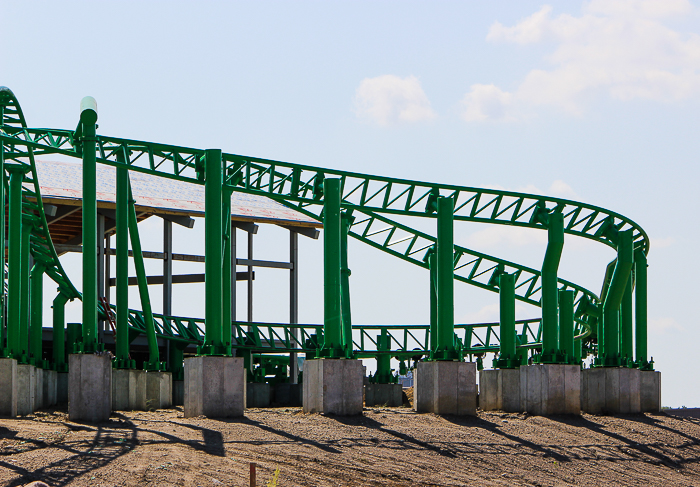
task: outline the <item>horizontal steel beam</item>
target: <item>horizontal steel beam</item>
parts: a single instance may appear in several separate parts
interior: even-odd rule
[[[319,238],[320,232],[317,228],[309,227],[303,227],[287,225],[278,225],[281,227],[307,237],[315,240]]]
[[[205,283],[205,274],[201,274],[192,274],[172,275],[172,284],[195,283]],[[162,285],[164,281],[164,276],[147,276],[147,285]],[[248,272],[236,272],[236,281],[247,281],[249,276]],[[136,277],[129,277],[128,284],[130,286],[134,286],[138,284]],[[109,282],[109,286],[112,287],[116,286],[116,278],[110,278]],[[252,279],[255,280],[255,274],[253,271],[252,275]]]

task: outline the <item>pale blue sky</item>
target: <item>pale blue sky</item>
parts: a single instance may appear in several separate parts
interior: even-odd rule
[[[218,147],[225,151],[348,170],[430,181],[540,192],[580,200],[619,212],[638,222],[650,235],[650,351],[663,375],[663,404],[673,406],[700,404],[700,374],[694,362],[700,336],[696,325],[698,258],[694,242],[698,240],[697,164],[700,81],[700,5],[679,0],[580,2],[451,2],[16,2],[0,0],[4,47],[0,51],[0,83],[15,90],[31,126],[75,128],[80,98],[90,94],[98,100],[100,133],[201,148]],[[353,314],[355,323],[422,323],[428,321],[426,273],[355,244],[351,248]],[[539,268],[546,242],[543,233],[463,224],[455,229],[458,243]],[[599,292],[606,263],[614,257],[609,248],[567,237],[560,275]],[[303,241],[301,321],[318,322],[322,318],[320,242]],[[261,270],[256,299],[258,320],[286,319],[286,275]],[[460,321],[498,320],[496,295],[457,285],[456,318]],[[285,258],[284,233],[264,226],[259,234],[260,258]],[[192,290],[178,289],[175,313],[202,315],[202,305],[191,298]],[[201,251],[201,222],[189,233],[181,232],[175,251]],[[160,250],[159,221],[143,224],[148,248]],[[79,260],[67,260],[72,275],[79,276]],[[521,317],[534,316],[533,310],[522,308]]]

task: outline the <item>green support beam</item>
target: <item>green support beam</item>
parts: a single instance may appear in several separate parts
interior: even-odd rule
[[[232,281],[232,234],[235,230],[231,223],[231,199],[232,193],[227,187],[223,192],[222,219],[223,226],[224,242],[222,274],[222,343],[226,350],[226,355],[231,355],[230,349],[232,341],[232,286],[235,285]]]
[[[353,217],[344,211],[341,215],[341,297],[341,310],[342,320],[343,346],[346,358],[352,358],[353,349],[352,320],[351,317],[350,294],[349,278],[351,274],[348,263],[348,233],[352,223]]]
[[[82,343],[79,352],[90,353],[99,349],[98,342],[98,323],[97,316],[98,302],[97,289],[98,285],[97,260],[98,234],[97,230],[96,173],[96,140],[97,105],[94,97],[83,97],[80,106],[80,124],[82,131],[83,190],[82,195],[82,229],[83,247],[82,258],[83,268],[82,277],[83,286],[82,309],[83,320]]]
[[[549,214],[547,218],[548,242],[541,273],[542,277],[541,291],[542,315],[542,351],[537,361],[541,363],[559,363],[562,359],[559,351],[558,312],[558,269],[564,245],[564,232],[563,217],[561,213],[554,212]]]
[[[114,364],[115,368],[135,369],[135,361],[130,359],[129,346],[129,328],[128,289],[129,267],[129,214],[130,210],[129,195],[129,176],[127,167],[123,165],[116,169],[116,293],[117,306],[116,311],[116,355]],[[121,159],[122,163],[125,159],[122,153]]]
[[[570,290],[559,290],[559,349],[563,363],[577,364],[576,357],[574,339],[574,291]]]
[[[621,364],[624,366],[632,366],[636,365],[634,361],[633,350],[633,281],[630,274],[626,284],[622,299],[620,311],[620,346]]]
[[[5,326],[6,320],[6,297],[4,282],[5,282],[6,242],[6,214],[5,214],[7,198],[6,185],[7,180],[5,169],[5,149],[4,144],[0,143],[0,203],[0,234],[0,267],[3,277],[2,279],[3,285],[0,289],[0,356],[2,356],[7,342],[7,335]],[[4,111],[4,105],[0,104],[0,124],[3,123]]]
[[[42,354],[43,302],[43,279],[46,268],[42,263],[36,263],[31,270],[30,281],[30,305],[31,309],[30,318],[30,354],[32,362],[35,366],[45,368],[47,364],[43,363]]]
[[[637,365],[641,370],[653,370],[653,362],[648,361],[647,340],[647,257],[643,249],[639,249],[634,253],[635,269],[635,357]]]
[[[21,296],[22,276],[22,186],[28,167],[20,164],[6,164],[5,167],[10,174],[9,189],[9,214],[8,277],[8,300],[7,323],[7,349],[3,355],[20,359],[22,351],[21,344],[21,328],[20,324],[22,300]]]
[[[342,327],[341,286],[341,217],[340,213],[341,197],[341,188],[339,179],[328,178],[323,181],[324,207],[323,221],[324,226],[324,340],[320,355],[331,358],[344,357]]]
[[[438,316],[437,312],[438,308],[437,293],[437,255],[435,247],[431,247],[428,252],[427,257],[429,267],[430,287],[430,343],[431,359],[433,358],[438,346],[437,341],[437,324]]]
[[[373,383],[386,384],[393,383],[397,380],[392,373],[391,368],[391,354],[385,353],[376,355],[377,369],[373,377]],[[383,351],[387,352],[391,350],[390,336],[384,328],[377,337],[377,347],[378,351]]]
[[[20,355],[19,362],[26,364],[30,363],[29,333],[30,307],[30,239],[35,217],[27,213],[22,213],[22,220],[21,245],[21,281],[20,288],[21,292],[20,303]]]
[[[68,365],[66,358],[65,327],[65,306],[68,301],[68,296],[59,290],[59,292],[53,302],[53,358],[53,368],[59,372],[66,372]]]
[[[455,347],[454,328],[454,231],[453,227],[454,213],[454,200],[449,197],[438,197],[437,204],[437,292],[437,347],[435,354],[435,360],[453,360],[458,359],[458,353]]]
[[[498,276],[499,282],[499,300],[500,320],[499,324],[500,336],[500,346],[499,357],[494,363],[494,368],[518,368],[521,364],[520,358],[516,353],[515,305],[515,276],[507,273],[503,273]]]

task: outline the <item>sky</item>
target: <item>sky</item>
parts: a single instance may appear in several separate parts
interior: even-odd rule
[[[478,2],[347,1],[327,2],[16,2],[0,0],[3,42],[0,52],[0,84],[10,87],[18,97],[30,127],[76,128],[82,96],[95,96],[99,109],[99,134],[223,151],[317,166],[440,183],[506,189],[568,198],[600,206],[627,216],[643,227],[650,237],[649,272],[649,350],[662,374],[663,406],[700,406],[700,371],[694,363],[700,336],[696,321],[699,276],[697,167],[700,88],[700,3],[682,0],[504,1]],[[353,242],[349,249],[353,322],[357,324],[428,323],[428,272]],[[458,222],[454,230],[457,244],[538,268],[545,253],[546,237],[542,231]],[[559,275],[599,293],[607,263],[614,258],[613,250],[594,242],[567,235]],[[301,238],[300,322],[322,322],[322,242]],[[255,285],[255,320],[284,322],[288,317],[287,271],[260,269]],[[498,321],[498,300],[496,295],[458,283],[455,287],[456,322]],[[285,231],[262,224],[254,247],[257,259],[284,260],[289,256]],[[175,286],[174,314],[203,317],[203,285]],[[203,253],[203,220],[191,230],[176,228],[174,252]],[[161,250],[161,221],[152,218],[141,224],[144,250]],[[80,257],[68,256],[63,260],[70,275],[80,284]],[[538,316],[537,310],[518,305],[518,319]],[[80,321],[80,305],[72,302],[68,309],[69,320]],[[175,272],[204,272],[194,264],[181,264]],[[160,311],[159,288],[151,287],[155,311]],[[50,288],[47,282],[45,320],[50,320]],[[434,232],[434,219],[419,222],[419,228]],[[158,272],[158,262],[148,262],[149,274]]]

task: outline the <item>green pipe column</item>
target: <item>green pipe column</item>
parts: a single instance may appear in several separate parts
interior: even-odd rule
[[[172,380],[184,380],[184,350],[188,344],[182,344],[173,340],[169,349],[169,363],[171,364]]]
[[[42,360],[43,344],[42,336],[43,320],[43,276],[46,269],[44,265],[40,263],[36,263],[31,271],[30,284],[31,295],[30,302],[31,309],[30,320],[30,350],[32,362],[35,366],[42,367],[45,365]]]
[[[81,99],[80,110],[80,120],[82,128],[83,197],[82,206],[82,227],[83,249],[82,255],[83,271],[83,287],[82,310],[83,317],[82,352],[94,352],[97,348],[97,313],[98,301],[97,290],[98,284],[97,265],[97,248],[98,244],[97,225],[96,176],[96,138],[97,106],[95,99],[88,96]]]
[[[226,353],[222,343],[222,270],[223,254],[222,221],[223,163],[221,149],[207,149],[205,153],[205,337],[204,344],[199,351],[201,355],[222,355]]]
[[[603,308],[602,327],[603,343],[599,345],[599,357],[595,365],[604,366],[621,366],[620,347],[620,307],[633,264],[633,244],[632,229],[619,232],[618,251],[617,260],[607,294],[604,299]]]
[[[638,249],[634,254],[636,279],[635,286],[635,356],[638,367],[642,370],[653,370],[653,363],[648,362],[647,339],[647,258],[643,249]]]
[[[21,355],[18,359],[20,363],[30,363],[29,332],[30,308],[30,267],[29,263],[31,255],[30,252],[30,238],[34,223],[34,216],[23,212],[22,217],[21,250],[21,282],[20,286],[21,292],[20,315],[20,347]]]
[[[5,316],[6,310],[5,305],[6,301],[5,288],[5,271],[6,233],[6,217],[5,212],[7,197],[5,186],[6,177],[5,174],[5,155],[4,144],[0,143],[0,202],[3,202],[0,205],[0,270],[3,276],[0,280],[3,284],[0,288],[0,350],[6,347],[6,341],[7,337],[5,325]],[[0,124],[2,124],[4,115],[4,106],[0,105]],[[0,356],[3,354],[0,351]]]
[[[377,370],[374,377],[374,382],[381,384],[393,383],[393,376],[391,372],[391,354],[381,353],[376,355],[377,365]],[[382,329],[380,335],[377,336],[377,351],[390,351],[390,338],[386,329]]]
[[[116,293],[116,356],[114,364],[116,368],[135,368],[135,361],[129,359],[129,329],[128,320],[129,316],[128,299],[129,255],[128,251],[129,233],[129,177],[124,155],[121,151],[118,155],[118,161],[124,164],[116,169]]]
[[[520,361],[516,354],[515,304],[515,277],[513,274],[503,273],[498,276],[499,282],[499,301],[500,317],[499,321],[500,335],[500,350],[499,357],[494,366],[500,368],[516,368],[520,366]]]
[[[346,358],[351,358],[353,353],[353,346],[352,325],[350,299],[350,293],[349,278],[351,274],[348,263],[348,235],[353,217],[344,212],[341,215],[341,309],[343,336],[343,346]]]
[[[437,296],[437,257],[435,248],[431,248],[427,256],[430,274],[430,358],[432,359],[437,349],[437,311],[438,307]]]
[[[231,223],[231,199],[232,191],[226,188],[223,191],[222,221],[223,225],[224,243],[222,273],[222,341],[226,351],[226,355],[231,355],[232,331],[232,307],[231,305],[232,297],[232,231],[235,231]]]
[[[542,338],[542,352],[539,362],[544,363],[558,363],[560,359],[558,337],[558,279],[557,274],[564,243],[564,237],[563,214],[554,212],[548,215],[548,243],[541,272]]]
[[[8,283],[8,305],[7,328],[7,351],[4,355],[18,359],[21,355],[20,321],[22,298],[21,300],[22,244],[22,184],[28,167],[20,164],[6,164],[6,168],[10,174],[9,191],[9,208]]]
[[[574,339],[574,290],[559,290],[559,350],[564,362],[572,364],[577,363],[576,358]]]
[[[144,369],[153,371],[162,370],[164,364],[160,362],[159,355],[159,351],[155,329],[155,326],[147,283],[147,279],[138,228],[133,196],[129,186],[129,234],[131,241],[139,293],[141,300],[143,314],[149,351],[149,359],[147,363],[144,363]]]
[[[620,311],[620,353],[623,366],[634,364],[633,351],[633,298],[632,279],[630,274],[623,294]]]
[[[459,358],[455,349],[454,328],[454,237],[453,233],[454,207],[454,200],[449,197],[438,197],[437,221],[438,219],[437,239],[437,341],[436,360],[454,360]]]
[[[324,343],[319,355],[326,357],[337,358],[344,356],[342,327],[341,292],[341,217],[340,213],[341,199],[341,192],[340,179],[334,178],[326,178],[323,183],[324,195],[323,225],[324,235]]]
[[[60,291],[53,301],[52,310],[53,308],[53,355],[54,369],[60,372],[67,372],[67,365],[65,353],[66,349],[65,340],[65,306],[68,300],[68,296]]]

